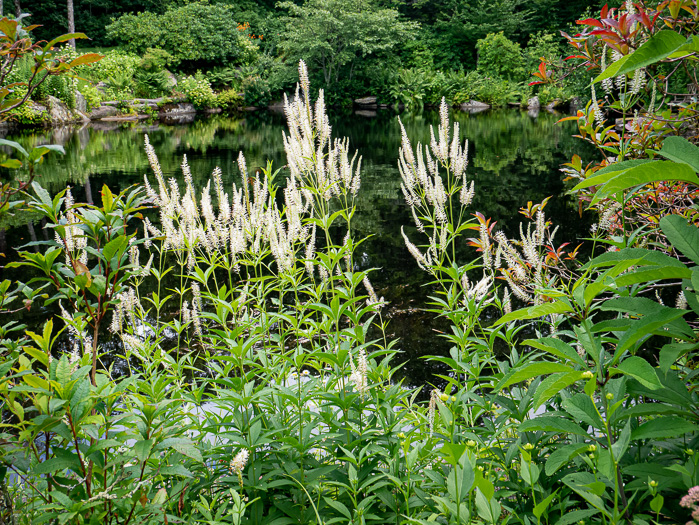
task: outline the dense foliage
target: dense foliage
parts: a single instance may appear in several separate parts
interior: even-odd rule
[[[565,168],[583,205],[599,212],[587,252],[556,243],[557,226],[546,219],[545,202],[523,206],[524,223],[513,237],[470,206],[478,189],[467,177],[468,153],[458,125],[450,126],[446,97],[440,103],[440,123],[427,144],[416,143],[402,124],[398,158],[404,199],[414,221],[401,229],[404,241],[432,291],[430,309],[448,321],[449,357],[425,356],[443,364],[442,387],[409,388],[394,378],[400,362],[400,342],[386,338],[385,302],[371,286],[372,270],[359,267],[356,194],[361,184],[361,161],[345,139],[332,137],[322,90],[314,102],[305,63],[300,63],[297,95],[286,100],[285,167],[251,175],[243,152],[238,159],[241,181],[227,192],[218,169],[201,193],[196,193],[187,159],[182,162],[184,188],[165,180],[153,145],[145,144],[152,173],[143,184],[114,195],[105,185],[98,206],[74,202],[69,188],[52,196],[36,182],[26,204],[56,232],[53,240],[30,243],[12,266],[34,273],[26,282],[0,282],[0,307],[7,310],[58,304],[60,315],[46,321],[40,334],[14,322],[2,324],[0,487],[7,517],[23,523],[353,523],[440,524],[551,523],[650,524],[699,523],[699,393],[696,386],[699,343],[699,215],[694,202],[699,186],[699,148],[696,144],[697,103],[690,93],[672,93],[671,83],[683,83],[696,92],[696,4],[672,0],[652,9],[630,3],[581,21],[589,29],[569,38],[582,65],[594,74],[590,103],[575,116],[581,138],[599,148],[600,160],[575,158]],[[503,63],[490,46],[506,37],[497,33],[480,41],[485,61],[478,74],[518,75],[517,63]],[[536,84],[553,91],[569,72],[543,52]],[[215,96],[201,73],[184,81],[191,98]],[[111,352],[101,341],[107,324],[124,346]],[[467,243],[479,250],[476,260],[463,260],[460,246]],[[510,56],[526,60],[517,44],[505,44]],[[58,337],[63,330],[70,347],[59,349]]]
[[[330,105],[347,105],[352,99],[376,94],[382,104],[405,103],[406,97],[399,95],[404,77],[410,70],[427,78],[475,71],[486,72],[486,81],[473,91],[482,99],[497,105],[525,101],[538,91],[526,85],[528,72],[539,63],[541,42],[548,41],[548,51],[561,57],[559,30],[566,30],[588,5],[554,0],[523,1],[442,0],[435,2],[409,2],[390,0],[309,0],[274,3],[261,0],[241,2],[166,2],[84,4],[75,1],[77,27],[90,33],[94,45],[113,46],[140,56],[154,48],[169,53],[170,59],[159,69],[188,76],[202,69],[216,89],[233,88],[243,90],[246,104],[258,106],[278,101],[293,88],[295,66],[300,58],[308,63],[314,85],[324,88]],[[42,37],[53,24],[62,24],[64,7],[51,0],[37,3],[33,0],[22,5],[34,21],[46,25],[35,30]],[[455,99],[452,93],[412,84],[411,89],[419,91],[408,97],[412,106],[438,104],[443,95],[456,104],[467,101],[464,96]],[[164,94],[153,82],[153,72],[147,80],[135,79],[130,89],[113,90],[107,97],[127,98],[135,93],[155,97]],[[577,94],[580,81],[569,82],[556,93],[543,96],[549,101],[568,99]],[[504,70],[492,61],[513,61]],[[95,80],[107,82],[106,76]]]

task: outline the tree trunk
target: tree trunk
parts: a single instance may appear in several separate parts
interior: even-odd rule
[[[0,17],[4,16],[3,15],[3,0],[0,0]]]
[[[67,7],[68,29],[68,33],[75,33],[74,12],[74,5],[73,0],[67,0]],[[75,39],[70,39],[68,44],[74,48],[75,50],[76,46]]]
[[[22,11],[21,10],[20,0],[14,0],[15,12],[15,17],[19,17],[20,16]]]

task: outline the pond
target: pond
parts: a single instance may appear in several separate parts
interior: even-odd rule
[[[186,154],[196,185],[203,188],[215,166],[221,167],[225,184],[240,180],[236,160],[242,150],[251,169],[265,166],[271,160],[275,169],[286,165],[282,138],[285,122],[283,112],[259,111],[232,117],[217,115],[199,117],[190,123],[177,125],[100,122],[83,128],[51,130],[39,133],[12,133],[5,138],[30,146],[46,143],[63,144],[66,156],[51,155],[39,169],[39,182],[52,193],[70,186],[77,201],[95,198],[104,183],[115,192],[143,181],[143,175],[151,175],[143,146],[146,132],[158,155],[166,178],[173,177],[183,186],[180,164]],[[426,365],[420,356],[448,353],[448,347],[436,332],[441,325],[423,310],[430,291],[424,284],[428,281],[404,246],[399,228],[413,223],[399,187],[401,179],[397,166],[400,132],[397,114],[387,110],[373,113],[335,114],[330,117],[334,137],[349,137],[351,147],[362,155],[362,181],[354,227],[361,236],[371,236],[362,246],[361,263],[363,268],[377,268],[371,279],[378,294],[390,302],[387,311],[389,337],[398,338],[407,364],[403,372],[411,385],[425,384],[437,370]],[[574,243],[588,232],[590,217],[580,217],[576,199],[567,195],[559,167],[576,153],[588,152],[583,142],[571,136],[577,131],[574,123],[556,123],[560,117],[543,112],[535,115],[517,110],[500,110],[474,114],[456,111],[450,117],[460,124],[462,139],[469,139],[468,179],[475,181],[475,196],[470,209],[491,218],[508,233],[516,234],[520,225],[519,207],[551,197],[546,209],[548,218],[561,226],[556,241]],[[0,252],[7,254],[6,261],[17,257],[14,248],[33,239],[51,236],[30,212],[21,212],[0,222]],[[401,113],[400,117],[413,144],[429,142],[429,125],[438,126],[438,112]],[[26,324],[43,322],[46,313],[38,309],[20,314]],[[464,246],[463,263],[477,255]]]

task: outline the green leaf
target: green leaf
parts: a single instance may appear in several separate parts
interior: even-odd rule
[[[560,416],[540,416],[533,419],[527,420],[520,424],[519,431],[523,432],[530,431],[539,431],[556,432],[586,436],[589,434],[578,425],[565,417]]]
[[[562,403],[563,408],[572,416],[574,420],[586,423],[596,428],[603,428],[604,426],[598,414],[594,404],[588,395],[582,393],[578,393],[569,398],[565,399]]]
[[[11,158],[0,164],[0,166],[10,169],[17,169],[22,167],[22,162],[17,159]]]
[[[669,136],[663,142],[662,147],[658,154],[663,157],[676,162],[687,164],[697,173],[699,173],[699,147],[693,144],[683,137],[673,136]]]
[[[77,465],[74,459],[67,456],[65,457],[60,457],[52,458],[42,462],[33,469],[34,474],[46,474],[53,473],[70,469],[75,470]]]
[[[68,33],[55,38],[49,42],[44,46],[44,51],[48,51],[58,43],[65,42],[72,39],[85,39],[88,37],[83,33]]]
[[[679,49],[687,43],[687,39],[675,31],[667,30],[662,30],[654,35],[634,52],[609,66],[606,70],[593,80],[593,84],[605,79],[627,74],[638,69],[643,68],[660,61],[666,58]]]
[[[166,438],[157,445],[156,449],[159,450],[170,448],[198,462],[203,462],[203,459],[200,451],[199,451],[191,440],[184,438]]]
[[[121,235],[109,242],[103,249],[102,254],[106,261],[110,261],[117,253],[121,253],[125,250],[128,245],[128,240],[126,236]]]
[[[79,66],[96,62],[105,57],[97,53],[86,53],[74,59],[68,64],[71,68]]]
[[[571,361],[582,366],[585,366],[585,362],[579,355],[575,349],[560,339],[551,337],[545,337],[538,339],[529,339],[522,342],[523,345],[527,345],[547,352],[565,361]]]
[[[67,355],[64,354],[60,359],[57,365],[56,370],[56,379],[63,389],[71,381],[71,366]]]
[[[573,371],[569,372],[564,372],[553,374],[542,381],[537,389],[533,399],[533,409],[536,410],[564,388],[583,378],[583,372],[579,371]]]
[[[501,390],[513,384],[543,375],[559,372],[570,372],[574,370],[570,367],[559,363],[549,362],[535,362],[515,370],[503,378],[504,383],[499,385],[495,390]]]
[[[555,491],[546,498],[536,505],[533,510],[535,517],[539,520],[553,499],[557,495],[557,491]]]
[[[657,389],[662,387],[654,368],[643,358],[635,356],[630,356],[622,361],[617,367],[612,369],[612,372],[621,373],[639,381],[644,386],[653,390]]]
[[[699,179],[692,168],[685,164],[677,163],[670,161],[654,161],[637,166],[624,171],[612,178],[599,189],[592,200],[590,205],[593,205],[600,200],[634,187],[656,182],[671,180],[684,181],[695,185],[699,185]]]
[[[167,476],[179,476],[183,477],[192,478],[193,474],[186,468],[182,465],[178,464],[177,465],[167,466],[160,469],[160,474]]]
[[[154,443],[154,439],[149,439],[137,441],[132,447],[134,451],[139,462],[144,463],[149,457]]]
[[[617,176],[622,172],[645,163],[652,162],[650,159],[634,159],[631,160],[613,163],[597,171],[591,176],[577,184],[573,189],[574,191],[602,184]]]
[[[551,314],[557,314],[572,311],[572,308],[566,303],[557,299],[556,301],[518,310],[505,315],[493,324],[496,325],[502,324],[510,321],[517,320],[532,319]]]
[[[14,141],[10,141],[5,139],[0,139],[0,146],[3,146],[10,147],[18,151],[23,157],[27,158],[29,155],[27,151],[18,143]]]
[[[629,329],[626,330],[617,345],[614,357],[615,360],[628,349],[641,339],[648,336],[673,321],[685,315],[688,311],[667,308],[667,310],[663,310],[651,316],[646,316],[634,322]]]
[[[631,434],[631,440],[647,439],[670,438],[679,437],[686,433],[696,431],[699,427],[683,418],[678,416],[662,416],[645,423],[634,430]]]
[[[585,444],[574,443],[572,444],[563,445],[551,453],[545,464],[545,471],[548,476],[550,476],[560,469],[564,465],[568,463],[573,458],[587,451],[589,445],[585,443]]]
[[[696,264],[699,264],[699,228],[689,224],[683,217],[676,215],[667,215],[660,220],[660,226],[663,232],[674,247]]]
[[[595,509],[587,509],[583,510],[575,510],[571,512],[568,512],[557,521],[555,525],[569,525],[576,524],[580,521],[587,523],[586,517],[587,518],[599,513],[599,510]]]

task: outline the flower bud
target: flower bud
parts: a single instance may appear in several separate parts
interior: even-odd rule
[[[590,379],[594,377],[594,374],[590,371],[588,370],[583,373],[582,376],[585,379]]]
[[[654,480],[652,480],[649,482],[649,486],[653,488],[657,487],[658,486],[658,482]]]
[[[615,396],[611,393],[607,393],[605,397],[606,397],[607,400],[612,400],[614,397]]]
[[[476,442],[473,440],[468,440],[466,443],[467,446],[472,448],[476,446]]]
[[[398,438],[403,439],[405,438],[405,434],[403,432],[399,432],[397,435]]]
[[[528,451],[534,449],[534,445],[530,443],[526,443],[523,448]]]
[[[595,452],[597,448],[596,445],[592,444],[588,446],[588,452]]]

